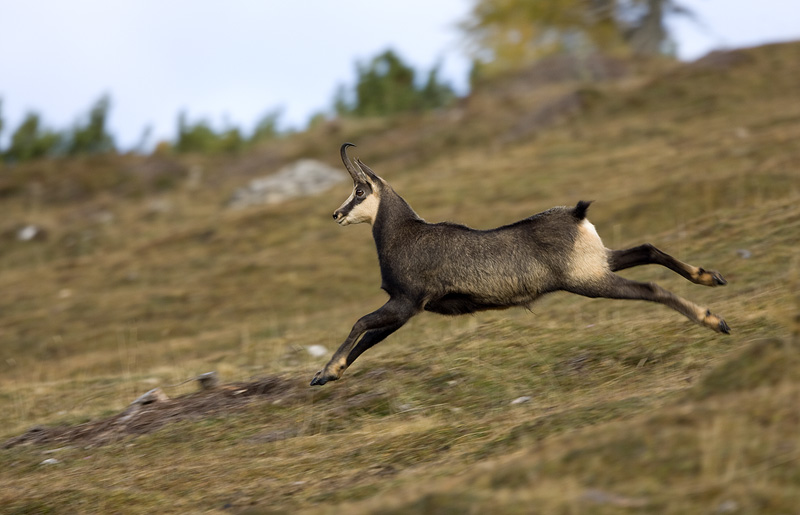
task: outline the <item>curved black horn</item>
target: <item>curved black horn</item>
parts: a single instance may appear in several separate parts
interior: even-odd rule
[[[347,148],[351,146],[355,147],[357,145],[347,142],[341,146],[340,152],[342,160],[347,170],[350,174],[354,181],[361,182],[365,182],[366,177],[364,176],[364,172],[354,166],[352,162],[349,158],[347,154]]]

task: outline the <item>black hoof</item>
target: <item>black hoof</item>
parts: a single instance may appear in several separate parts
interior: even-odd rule
[[[309,386],[320,386],[325,384],[330,381],[335,381],[339,378],[324,371],[324,369],[316,373]]]
[[[719,325],[719,329],[721,333],[727,334],[731,334],[730,329],[730,328],[726,322],[722,319],[720,319]]]
[[[694,281],[700,284],[713,287],[726,285],[727,281],[722,277],[720,273],[714,270],[706,270],[702,268],[699,268],[698,278]]]

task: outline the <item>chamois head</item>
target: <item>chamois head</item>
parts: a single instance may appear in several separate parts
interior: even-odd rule
[[[333,214],[333,219],[342,226],[366,222],[372,224],[377,216],[381,195],[385,182],[379,177],[367,166],[358,159],[353,163],[347,155],[347,147],[356,145],[350,143],[343,143],[340,152],[343,163],[353,179],[354,185],[352,193],[345,201]]]

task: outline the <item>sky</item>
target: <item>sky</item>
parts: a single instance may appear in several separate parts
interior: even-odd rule
[[[280,108],[283,128],[303,128],[313,114],[330,109],[337,85],[355,83],[355,62],[364,62],[390,47],[417,70],[426,71],[441,62],[441,75],[461,93],[466,92],[469,62],[458,26],[473,5],[473,0],[294,0],[69,0],[0,0],[0,112],[6,123],[0,138],[1,148],[27,112],[36,110],[51,129],[66,129],[75,124],[104,93],[111,97],[110,128],[122,150],[137,145],[146,127],[152,130],[151,142],[175,139],[178,114],[184,110],[190,121],[207,120],[218,130],[230,124],[249,132],[266,113]],[[683,0],[695,13],[698,21],[671,21],[680,59],[693,60],[714,49],[731,48],[800,39],[800,0]]]

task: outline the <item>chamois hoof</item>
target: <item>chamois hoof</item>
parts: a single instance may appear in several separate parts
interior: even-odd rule
[[[699,268],[697,274],[694,281],[698,284],[704,285],[712,287],[719,286],[723,286],[727,284],[727,282],[721,275],[718,271],[712,270],[706,270],[702,268]]]
[[[309,386],[321,386],[325,384],[329,381],[333,381],[338,379],[338,377],[333,376],[326,374],[324,370],[320,370],[320,371],[316,373]]]
[[[729,326],[724,319],[717,315],[711,313],[708,309],[702,323],[706,326],[717,332],[728,334],[732,334]]]

